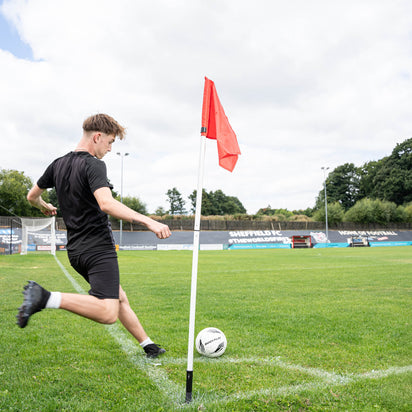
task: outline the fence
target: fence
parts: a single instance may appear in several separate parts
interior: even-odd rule
[[[202,231],[226,231],[249,230],[277,230],[281,231],[290,230],[306,230],[321,231],[325,230],[325,223],[321,222],[301,221],[284,221],[284,222],[273,220],[237,220],[215,219],[202,218],[200,227]],[[370,224],[363,224],[347,222],[343,222],[327,226],[331,230],[363,230],[367,231],[388,229],[395,230],[412,230],[412,223],[406,223]],[[194,225],[194,218],[188,217],[174,217],[174,218],[159,220],[161,222],[168,225],[172,231],[193,231]],[[0,217],[0,228],[21,227],[20,219],[13,217]],[[143,225],[123,222],[123,231],[147,231],[148,229]],[[65,230],[66,228],[62,218],[56,218],[56,230]],[[113,220],[111,223],[113,230],[119,230],[120,226],[119,221]]]
[[[258,220],[236,220],[214,219],[202,218],[200,228],[203,231],[226,231],[249,230],[277,230],[281,231],[290,230],[302,230],[325,231],[325,222],[295,221]],[[371,224],[363,224],[347,222],[343,222],[327,226],[331,230],[363,230],[367,231],[388,229],[395,230],[412,230],[412,223],[406,223]],[[194,225],[194,218],[185,217],[179,218],[159,220],[160,222],[168,225],[172,231],[193,231]],[[146,226],[123,222],[123,230],[128,231],[147,231]],[[118,221],[111,221],[113,230],[119,230],[120,226]]]

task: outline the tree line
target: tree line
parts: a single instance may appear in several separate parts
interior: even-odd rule
[[[237,197],[224,194],[222,190],[210,191],[203,189],[202,192],[202,216],[217,216],[241,214],[246,214],[246,209]],[[181,194],[175,186],[173,189],[169,189],[166,194],[170,208],[167,213],[174,215],[182,215],[187,214],[186,203]],[[197,190],[194,190],[188,197],[190,204],[190,213],[194,215],[196,207]],[[156,213],[160,215],[163,211],[158,209]]]
[[[370,161],[358,168],[352,163],[346,163],[334,169],[328,176],[326,180],[326,188],[328,208],[328,221],[334,222],[347,221],[358,223],[412,222],[412,137],[395,146],[390,155],[376,161]],[[325,192],[321,190],[316,200],[314,218],[318,220],[325,220],[326,213],[323,206],[325,202]]]
[[[395,146],[390,155],[379,160],[368,162],[358,168],[352,163],[346,163],[333,169],[327,177],[325,183],[326,187],[328,220],[331,224],[346,221],[358,223],[412,222],[412,137]],[[0,169],[0,215],[35,216],[43,216],[38,210],[30,206],[26,200],[26,196],[33,184],[32,180],[21,171]],[[209,191],[202,189],[202,216],[246,215],[246,209],[237,197],[228,195],[221,190]],[[321,188],[315,202],[315,206],[302,210],[273,209],[269,206],[260,209],[252,218],[268,216],[277,220],[306,220],[325,221],[326,217],[324,188]],[[157,216],[194,214],[196,203],[196,189],[189,195],[187,203],[177,188],[173,187],[165,193],[169,208],[158,207],[155,212]],[[127,196],[123,198],[123,203],[139,213],[148,215],[147,206],[137,197]],[[56,191],[52,189],[44,193],[45,200],[58,206]],[[119,194],[113,191],[113,196],[120,200]]]
[[[320,190],[313,208],[290,212],[284,209],[273,209],[269,207],[259,210],[258,214],[273,216],[280,218],[293,219],[298,214],[308,217],[316,221],[326,221],[326,208],[327,211],[328,222],[332,224],[345,221],[356,223],[374,223],[385,224],[391,222],[412,222],[412,137],[395,146],[390,155],[376,161],[370,161],[357,168],[353,163],[346,163],[335,168],[327,177],[325,182],[326,188],[327,207],[325,207],[325,192],[324,187]]]
[[[357,167],[352,163],[347,163],[334,169],[328,176],[326,180],[327,200],[332,203],[339,202],[345,211],[349,209],[359,201],[365,198],[376,199],[395,203],[397,205],[404,205],[412,201],[412,137],[399,144],[397,144],[390,155],[377,161],[372,161],[365,163],[362,167]],[[317,197],[315,209],[319,209],[324,202],[324,192],[322,189]]]

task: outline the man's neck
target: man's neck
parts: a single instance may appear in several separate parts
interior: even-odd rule
[[[87,139],[86,136],[83,136],[81,140],[79,142],[75,150],[77,152],[87,152],[94,156],[94,153],[93,146],[90,141],[90,139]]]

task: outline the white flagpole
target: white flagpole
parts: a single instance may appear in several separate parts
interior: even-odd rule
[[[195,329],[196,294],[197,292],[197,276],[198,264],[199,246],[201,211],[203,185],[204,167],[206,143],[206,137],[202,135],[199,159],[198,177],[196,203],[194,231],[193,246],[192,269],[191,287],[190,310],[189,326],[188,349],[187,365],[186,384],[186,403],[191,402],[192,398],[193,366],[194,337]]]

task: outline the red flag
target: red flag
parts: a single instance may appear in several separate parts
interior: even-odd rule
[[[238,155],[241,154],[238,144],[236,136],[229,123],[218,97],[214,82],[205,77],[205,81],[202,112],[202,122],[201,135],[205,136],[208,138],[217,140],[217,144],[219,161],[219,165],[232,173],[238,159]]]

